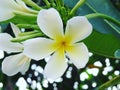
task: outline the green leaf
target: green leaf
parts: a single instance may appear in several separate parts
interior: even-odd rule
[[[120,40],[118,38],[111,34],[102,34],[97,31],[94,30],[92,34],[86,39],[84,41],[87,46],[91,52],[96,53],[96,54],[111,58],[117,58],[115,57],[114,56],[114,52],[118,49],[120,49]]]
[[[113,5],[110,0],[87,0],[85,5],[79,8],[76,14],[79,15],[85,15],[90,13],[94,13],[96,12],[105,14],[110,16],[118,20],[120,20],[120,13]],[[112,28],[111,27],[111,26],[107,24],[107,22],[102,19],[94,19],[90,20],[90,21],[94,27],[95,29],[96,30],[102,33],[112,33],[113,35],[113,32],[116,36],[116,34],[118,35],[116,31]],[[63,0],[65,1],[65,5],[68,6],[72,8],[78,1],[79,0]],[[120,27],[119,30],[120,32]]]

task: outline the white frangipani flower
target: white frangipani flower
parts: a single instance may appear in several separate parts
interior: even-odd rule
[[[14,16],[14,11],[28,12],[34,11],[32,9],[28,8],[22,0],[0,0],[0,22],[3,21],[13,18],[15,15]]]
[[[37,20],[38,25],[44,34],[46,34],[51,39],[45,38],[41,38],[43,37],[28,40],[24,42],[24,49],[23,53],[32,58],[36,60],[39,60],[44,58],[52,54],[51,58],[50,59],[45,67],[44,72],[45,77],[53,79],[55,79],[61,76],[65,71],[67,67],[66,59],[65,55],[67,55],[73,63],[78,69],[85,67],[86,63],[87,63],[89,58],[89,54],[88,50],[86,46],[83,42],[79,43],[77,42],[82,40],[90,35],[92,31],[92,26],[89,22],[86,17],[82,16],[78,16],[74,17],[69,20],[68,21],[66,27],[65,32],[64,34],[63,25],[61,18],[59,14],[55,9],[51,8],[52,9],[45,10],[41,10],[38,15]]]
[[[23,73],[23,74],[28,70],[30,63],[31,59],[22,53],[23,47],[23,45],[19,43],[14,43],[10,41],[12,38],[13,37],[6,33],[0,33],[0,50],[4,50],[3,51],[16,53],[16,52],[20,54],[18,54],[9,56],[4,59],[2,63],[2,69],[3,73],[4,73],[9,76],[11,76],[17,74],[19,72]],[[15,35],[16,37],[20,31],[14,24],[11,24],[13,31]]]

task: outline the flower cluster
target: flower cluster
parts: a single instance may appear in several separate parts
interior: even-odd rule
[[[11,76],[18,73],[19,72],[23,73],[23,74],[28,70],[30,63],[31,59],[22,53],[23,51],[23,44],[17,43],[15,43],[11,42],[12,36],[6,33],[0,33],[0,43],[1,41],[0,45],[0,49],[9,53],[20,53],[18,54],[9,56],[4,59],[2,63],[2,69],[3,73],[8,74],[6,75]],[[15,35],[16,37],[20,32],[20,30],[15,25],[11,23],[12,28]]]
[[[0,0],[0,13],[1,11],[0,16],[0,22],[3,21],[13,18],[15,16],[14,12],[18,11],[21,12],[30,13],[34,13],[35,11],[27,7],[23,1],[21,0],[15,0],[17,1],[13,0]]]
[[[44,69],[44,75],[46,78],[50,78],[55,79],[63,75],[68,66],[67,62],[66,57],[69,57],[72,62],[78,69],[83,68],[84,68],[87,63],[89,59],[89,53],[86,45],[81,41],[90,35],[92,31],[92,26],[89,22],[85,16],[77,16],[73,17],[67,21],[66,26],[67,27],[64,27],[63,22],[59,13],[56,9],[52,8],[48,8],[50,9],[44,9],[40,10],[37,16],[37,24],[42,33],[46,36],[44,37],[38,37],[29,39],[22,42],[21,43],[17,42],[11,42],[12,37],[9,34],[5,33],[0,33],[0,49],[9,52],[16,53],[16,52],[20,54],[18,54],[9,56],[4,59],[2,63],[2,72],[10,76],[11,76],[18,73],[18,72],[25,73],[28,69],[31,59],[36,60],[36,61],[41,60],[48,56],[51,56],[50,60],[49,60]],[[14,17],[14,13],[13,12],[17,10],[23,12],[27,12],[31,11],[25,4],[23,1],[19,0],[13,1],[15,0],[0,0],[0,10],[2,12],[0,15],[0,21],[4,21]],[[18,27],[13,24],[11,24],[14,33],[17,38],[19,34],[20,33],[21,33]]]

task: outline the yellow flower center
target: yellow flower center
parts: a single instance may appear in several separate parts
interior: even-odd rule
[[[68,40],[65,38],[61,38],[61,41],[60,39],[55,42],[57,43],[54,44],[56,48],[60,49],[65,51],[70,48],[71,44],[70,44],[69,40]]]
[[[60,43],[62,44],[60,45],[65,47],[66,46],[66,42],[64,41],[63,41]]]
[[[67,50],[65,49],[69,47],[69,43],[64,39],[60,41],[59,44],[60,48],[63,48],[65,50]]]

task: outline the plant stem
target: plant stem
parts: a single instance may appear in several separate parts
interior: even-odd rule
[[[115,85],[119,83],[120,83],[120,76],[118,76],[105,83],[99,87],[98,86],[98,90],[106,90],[106,88],[109,88],[107,87]]]
[[[107,24],[112,28],[114,29],[112,30],[115,30],[119,35],[120,33],[119,29],[118,31],[115,27],[113,27],[112,23],[108,22],[110,21],[106,19],[107,20],[104,20],[106,23]],[[93,7],[88,3],[87,2],[85,3],[93,12],[98,13],[94,8],[95,7]],[[118,22],[119,22],[119,21],[118,20]]]
[[[50,4],[48,0],[43,0],[47,6],[48,7],[50,7]]]
[[[78,8],[82,6],[86,1],[87,0],[79,0],[75,6],[73,8],[69,14],[70,16],[74,14]]]
[[[25,36],[13,38],[11,41],[12,42],[20,42],[33,38],[43,36],[45,36],[41,33],[36,33],[34,34]]]
[[[37,18],[37,15],[33,14],[31,14],[23,12],[18,11],[14,11],[13,13],[18,16],[29,18],[29,17],[32,18]]]
[[[37,25],[25,24],[18,24],[16,25],[20,28],[31,29],[35,30],[40,31],[40,29]]]
[[[111,22],[112,22],[120,27],[120,21],[117,20],[107,15],[99,13],[92,13],[94,14],[89,14],[85,16],[89,19],[94,18],[98,18],[99,17],[107,20]]]
[[[41,7],[35,3],[31,0],[21,0],[23,1],[30,6],[37,10],[41,10],[43,8]]]
[[[120,31],[115,27],[107,20],[105,20],[109,26],[113,29],[119,34],[120,34]]]
[[[64,6],[64,0],[60,0],[61,2],[61,6]]]
[[[35,34],[39,33],[41,32],[34,31],[30,31],[28,32],[24,32],[19,34],[19,36],[23,36]]]
[[[61,8],[61,0],[56,0],[56,4],[59,11]]]
[[[55,0],[50,0],[50,2],[53,8],[54,7],[56,6],[56,5],[54,1]]]

